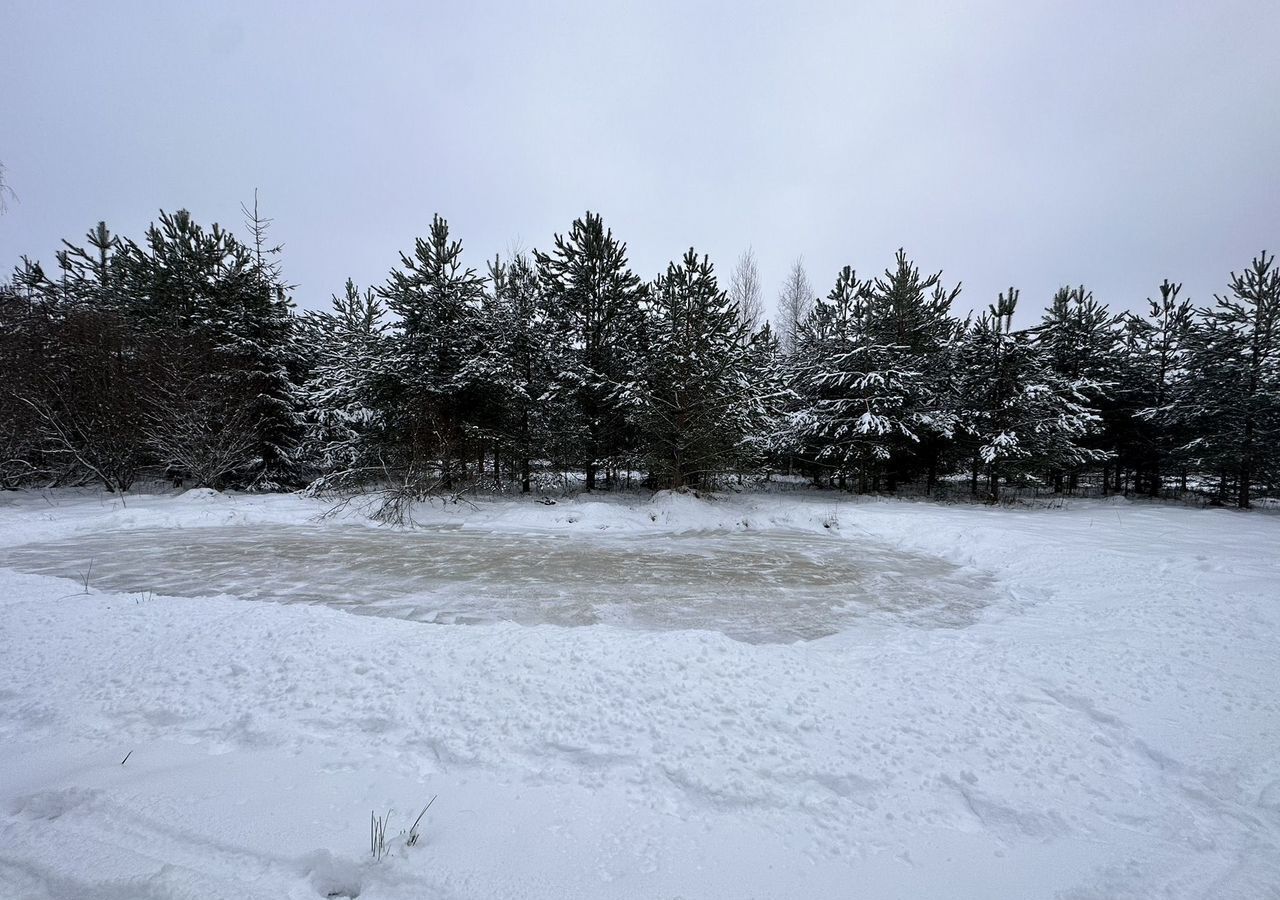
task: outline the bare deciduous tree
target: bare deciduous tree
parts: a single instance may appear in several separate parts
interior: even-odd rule
[[[221,488],[230,477],[247,469],[254,462],[258,422],[245,406],[227,398],[218,382],[219,374],[204,372],[175,358],[159,367],[158,376],[150,380],[147,393],[148,406],[144,431],[148,446],[167,467],[189,474],[198,486]]]
[[[26,411],[27,425],[33,432],[37,455],[57,481],[99,480],[110,492],[128,491],[142,462],[139,434],[142,412],[135,388],[141,365],[137,348],[122,321],[112,312],[70,307],[56,316],[32,321],[34,344],[27,349],[41,355],[27,357],[41,365],[31,378],[18,378],[2,387]]]
[[[808,278],[804,268],[803,257],[797,257],[793,263],[779,296],[779,333],[782,352],[789,355],[794,352],[796,345],[796,336],[800,327],[813,309],[815,298],[814,289]]]
[[[8,199],[12,198],[16,199],[16,195],[8,183],[6,176],[6,168],[4,163],[0,160],[0,213],[4,213],[8,208]]]
[[[740,256],[731,275],[729,290],[730,298],[737,304],[739,321],[747,326],[748,334],[756,330],[763,315],[763,306],[762,293],[756,261],[752,248],[748,247]]]

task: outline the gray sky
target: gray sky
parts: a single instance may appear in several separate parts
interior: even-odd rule
[[[258,187],[301,307],[322,306],[347,278],[377,284],[438,211],[448,219],[474,267],[511,246],[544,247],[586,209],[598,211],[629,248],[635,271],[648,278],[690,245],[713,256],[724,282],[741,249],[753,245],[770,305],[792,259],[803,253],[811,280],[825,294],[844,263],[868,274],[886,267],[900,244],[925,268],[965,283],[960,309],[984,305],[1010,283],[1022,288],[1023,321],[1032,320],[1059,284],[1084,283],[1113,307],[1137,307],[1165,275],[1185,283],[1184,294],[1204,303],[1262,247],[1280,251],[1280,2],[720,3],[179,3],[14,2],[0,14],[0,157],[18,199],[0,219],[0,266],[8,269],[23,252],[51,263],[61,237],[80,237],[98,219],[135,238],[160,209],[189,208],[200,222],[240,225],[239,205]]]

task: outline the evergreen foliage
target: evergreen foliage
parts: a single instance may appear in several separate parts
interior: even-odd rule
[[[843,487],[852,472],[861,474],[860,488],[867,489],[868,481],[889,459],[898,439],[917,440],[907,413],[908,398],[920,372],[897,367],[897,347],[881,342],[873,310],[877,301],[871,282],[859,280],[854,270],[845,266],[831,292],[817,304],[800,329],[791,361],[789,382],[798,402],[791,415],[790,447],[819,479],[824,472],[834,476]]]
[[[305,426],[304,455],[315,469],[311,490],[319,492],[359,485],[380,473],[384,461],[379,449],[388,437],[385,412],[379,402],[379,378],[389,343],[385,304],[372,288],[362,291],[348,278],[343,295],[332,297],[333,312],[310,312],[299,324],[311,361],[302,394]]]
[[[1070,468],[1102,460],[1107,454],[1085,447],[1082,440],[1100,420],[1088,405],[1087,394],[1097,386],[1082,378],[1071,379],[1056,370],[1050,351],[1035,342],[1031,331],[1015,331],[1012,322],[1019,294],[1012,287],[964,330],[959,351],[958,421],[971,455],[971,490],[976,496],[980,477],[985,475],[990,499],[999,500],[1002,481]]]
[[[673,487],[706,485],[719,475],[744,468],[753,462],[749,440],[764,412],[761,397],[751,378],[750,330],[737,305],[719,287],[709,260],[690,249],[679,262],[674,262],[652,283],[645,306],[648,324],[638,429],[646,449],[645,460],[652,484]]]
[[[293,313],[275,267],[255,261],[249,250],[219,226],[205,231],[184,211],[162,215],[140,244],[113,236],[103,222],[90,231],[83,246],[66,243],[57,256],[61,276],[54,282],[36,265],[21,267],[12,280],[16,292],[26,298],[25,325],[39,319],[47,359],[15,397],[36,416],[40,462],[30,464],[59,478],[86,470],[111,490],[127,490],[141,464],[150,463],[202,484],[273,488],[297,481],[296,445],[300,432],[296,393],[300,362],[292,348]]]
[[[927,471],[930,485],[936,482],[941,449],[954,432],[957,420],[948,398],[950,368],[946,356],[957,338],[959,324],[951,317],[951,308],[961,291],[959,284],[948,291],[941,283],[941,272],[922,278],[918,268],[900,247],[896,254],[894,268],[888,269],[868,288],[870,299],[866,328],[877,344],[886,348],[882,363],[888,371],[910,371],[916,374],[904,391],[902,415],[907,427],[888,449],[884,486],[891,492],[899,479],[912,480]]]
[[[388,411],[388,433],[396,444],[398,464],[432,477],[438,471],[441,485],[452,487],[456,471],[466,479],[468,411],[476,401],[481,387],[468,363],[477,351],[484,280],[461,261],[462,244],[450,237],[447,221],[436,215],[427,238],[416,240],[412,254],[400,254],[400,268],[392,270],[379,294],[398,318],[382,368],[382,399]]]
[[[493,446],[495,481],[501,486],[500,458],[506,458],[518,476],[522,493],[531,492],[534,461],[553,455],[562,455],[565,448],[555,446],[554,427],[563,410],[553,403],[551,392],[559,351],[549,312],[535,267],[527,256],[518,253],[507,263],[495,258],[490,267],[489,288],[482,305],[482,349],[471,361],[471,379],[485,386],[482,430]]]
[[[1109,448],[1118,458],[1122,453],[1126,463],[1132,440],[1129,431],[1134,412],[1125,395],[1125,359],[1122,353],[1123,334],[1118,327],[1120,318],[1110,313],[1106,305],[1098,302],[1084,286],[1060,288],[1055,294],[1039,325],[1033,332],[1037,342],[1046,354],[1053,371],[1068,383],[1079,384],[1082,398],[1100,415],[1098,426],[1085,441],[1085,445],[1099,449]],[[1083,462],[1052,473],[1055,489],[1060,490],[1065,476],[1074,485]]]
[[[1188,371],[1188,337],[1194,321],[1194,312],[1190,300],[1178,300],[1182,286],[1166,279],[1160,284],[1160,300],[1149,299],[1147,317],[1130,316],[1126,318],[1123,356],[1128,376],[1124,386],[1131,402],[1133,438],[1131,457],[1143,478],[1148,493],[1158,496],[1162,485],[1162,475],[1176,471],[1182,490],[1186,490],[1187,468],[1176,450],[1189,441],[1177,400],[1185,394]],[[1123,467],[1115,466],[1118,475]]]
[[[640,306],[646,288],[628,266],[626,245],[616,240],[599,215],[590,212],[573,223],[567,236],[555,235],[553,252],[535,254],[538,274],[559,334],[561,367],[552,389],[558,398],[571,400],[573,412],[560,436],[560,446],[567,452],[566,462],[585,472],[585,489],[594,490],[601,467],[616,472],[634,459],[635,445],[633,427],[638,397],[639,349],[642,343],[643,318]]]
[[[1233,485],[1237,506],[1248,509],[1255,486],[1272,490],[1280,480],[1280,270],[1274,265],[1275,257],[1261,252],[1241,274],[1231,274],[1229,295],[1215,297],[1215,305],[1202,311],[1187,335],[1191,374],[1184,383],[1177,416],[1192,437],[1179,449],[1197,470],[1217,473],[1222,500]]]
[[[825,298],[815,301],[800,261],[792,267],[780,301],[780,328],[754,322],[760,284],[752,255],[744,253],[722,291],[710,259],[690,250],[647,285],[629,269],[626,246],[589,211],[544,251],[491,260],[484,275],[463,263],[462,246],[439,215],[377,288],[362,290],[350,281],[328,310],[296,315],[257,199],[246,211],[247,243],[217,225],[202,227],[186,212],[162,213],[138,243],[99,224],[55,252],[53,270],[25,258],[0,289],[0,486],[97,482],[110,491],[127,491],[143,473],[217,487],[343,491],[380,487],[396,498],[476,488],[532,490],[578,478],[586,489],[628,485],[637,473],[652,487],[711,488],[751,474],[800,473],[825,486],[893,493],[908,484],[999,500],[1010,485],[1070,493],[1087,484],[1106,492],[1204,491],[1242,507],[1280,491],[1280,269],[1262,252],[1208,308],[1197,308],[1167,279],[1145,315],[1113,313],[1082,287],[1063,287],[1033,327],[1015,327],[1018,292],[1012,288],[980,315],[959,321],[952,311],[960,290],[921,270],[902,249],[879,277],[863,278],[846,266]]]

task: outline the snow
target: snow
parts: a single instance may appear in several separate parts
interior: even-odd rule
[[[1060,509],[1009,509],[872,501],[832,494],[581,498],[552,505],[497,499],[420,508],[412,532],[373,528],[353,510],[324,520],[319,500],[205,493],[118,499],[69,493],[0,496],[0,896],[28,898],[593,897],[1280,897],[1280,519],[1273,514],[1075,501]],[[391,812],[397,837],[434,795],[415,847],[396,837],[390,857],[375,863],[368,854],[369,811]],[[795,617],[817,625],[788,632]]]

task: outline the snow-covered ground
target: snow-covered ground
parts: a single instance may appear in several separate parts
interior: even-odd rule
[[[229,496],[197,491],[170,497],[0,494],[0,898],[308,898],[1093,897],[1280,898],[1280,516],[1100,502],[1030,510],[883,502],[823,494],[581,499],[550,506],[504,499],[420,510],[413,533],[376,529],[350,514],[320,521],[325,504],[292,496]],[[369,811],[390,812],[391,853],[375,862],[369,852]],[[413,847],[401,835],[433,795]]]

